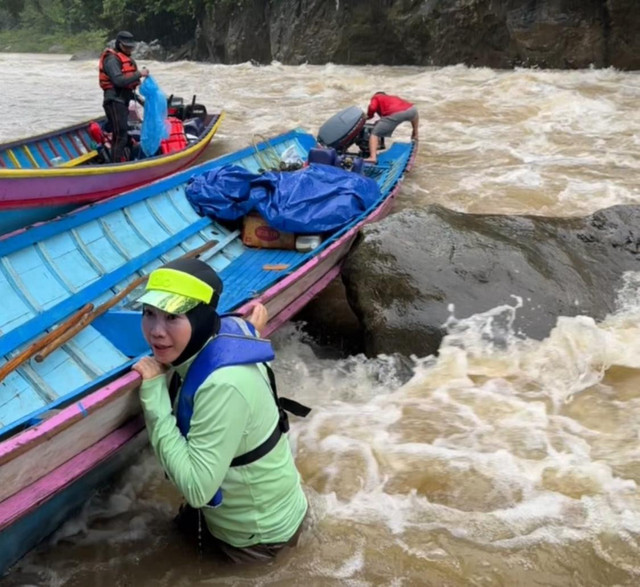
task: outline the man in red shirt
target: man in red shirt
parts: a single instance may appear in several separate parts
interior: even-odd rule
[[[418,130],[419,116],[416,108],[412,103],[408,102],[397,96],[392,95],[388,95],[384,92],[376,92],[371,99],[368,108],[367,115],[367,119],[372,119],[376,114],[381,116],[372,129],[369,141],[370,157],[364,160],[367,162],[377,163],[377,151],[379,143],[379,137],[389,137],[400,123],[408,121],[412,123],[412,140],[418,141]]]

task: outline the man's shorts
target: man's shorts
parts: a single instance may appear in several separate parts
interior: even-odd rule
[[[403,122],[412,121],[418,114],[416,106],[413,106],[408,109],[382,118],[376,122],[372,131],[372,134],[379,137],[390,137],[397,126]]]

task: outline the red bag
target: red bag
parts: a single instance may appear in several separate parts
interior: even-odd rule
[[[162,154],[172,153],[183,149],[188,145],[182,120],[178,119],[179,118],[169,116],[167,120],[170,126],[170,133],[168,138],[161,140],[160,147]]]

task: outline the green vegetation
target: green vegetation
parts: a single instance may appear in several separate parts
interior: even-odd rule
[[[21,29],[0,31],[0,52],[35,53],[60,53],[99,52],[104,49],[108,36],[106,31],[93,31],[74,34],[47,34]]]
[[[192,39],[198,19],[205,13],[207,7],[215,5],[242,5],[242,0],[23,0],[4,0],[0,5],[0,51],[25,52],[59,52],[98,51],[102,49],[109,38],[113,38],[118,30],[125,29],[130,31],[139,39],[149,41],[158,38],[163,44],[176,46]]]

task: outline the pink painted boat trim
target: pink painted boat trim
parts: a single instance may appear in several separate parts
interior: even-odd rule
[[[115,453],[135,436],[144,429],[144,419],[140,416],[117,429],[95,444],[18,493],[8,498],[0,504],[0,530],[6,527],[35,509],[48,500],[62,489],[91,471],[95,466]]]
[[[0,462],[8,460],[7,457],[14,451],[21,450],[27,445],[34,443],[53,435],[70,420],[79,417],[84,417],[97,409],[121,389],[129,384],[133,384],[140,379],[140,375],[133,370],[128,373],[77,402],[65,408],[55,415],[36,426],[28,429],[7,440],[0,445]]]
[[[314,297],[327,287],[326,286],[340,274],[341,264],[338,264],[327,272],[327,273],[302,295],[298,297],[294,303],[290,304],[287,308],[276,315],[273,319],[269,321],[265,328],[264,332],[261,332],[262,336],[267,337],[269,336],[285,323],[303,307]]]

